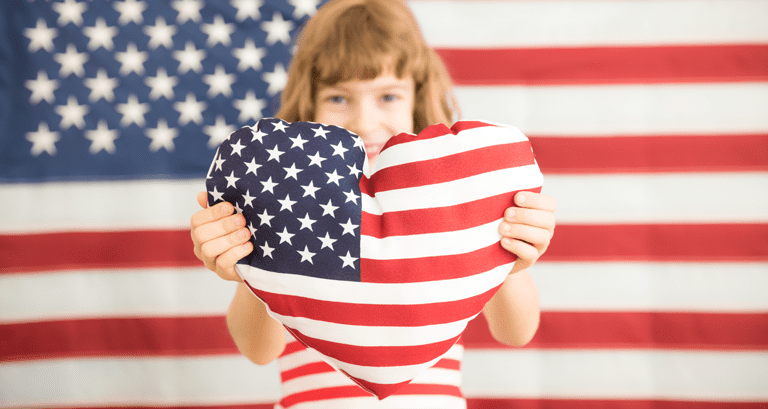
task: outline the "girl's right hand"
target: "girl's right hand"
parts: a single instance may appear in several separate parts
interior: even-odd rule
[[[245,226],[246,222],[243,214],[234,214],[234,206],[227,202],[219,203],[211,207],[207,207],[207,192],[199,192],[196,199],[203,209],[194,214],[191,219],[191,235],[194,245],[194,253],[204,264],[207,268],[213,271],[222,279],[232,281],[242,281],[234,267],[237,261],[249,254],[253,251],[253,245],[249,240],[251,231]]]

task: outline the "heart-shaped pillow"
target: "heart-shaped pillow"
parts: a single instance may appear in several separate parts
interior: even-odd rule
[[[226,200],[243,213],[251,231],[255,252],[239,261],[235,268],[254,294],[267,304],[270,315],[283,324],[302,344],[319,352],[328,363],[382,400],[438,361],[460,337],[469,320],[478,315],[509,274],[516,257],[500,247],[498,228],[505,209],[513,204],[513,195],[520,190],[539,191],[543,180],[528,140],[517,128],[475,121],[459,121],[451,128],[434,124],[417,135],[402,134],[392,137],[383,148],[371,174],[361,138],[342,128],[307,122],[288,123],[271,117],[233,133],[219,147],[206,181],[210,205]]]

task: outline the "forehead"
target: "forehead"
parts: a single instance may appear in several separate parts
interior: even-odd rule
[[[319,87],[319,91],[326,89],[341,90],[349,92],[373,92],[389,90],[398,90],[410,92],[414,90],[414,83],[413,78],[409,75],[405,75],[401,78],[396,77],[391,71],[384,71],[378,76],[372,79],[354,79],[338,82],[336,84]]]

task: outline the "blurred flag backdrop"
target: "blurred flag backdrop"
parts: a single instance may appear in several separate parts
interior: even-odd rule
[[[538,285],[543,309],[541,327],[529,347],[508,349],[493,342],[480,316],[465,332],[464,390],[471,408],[541,407],[562,408],[674,408],[766,407],[768,398],[768,0],[666,0],[500,1],[410,0],[428,42],[440,52],[452,75],[463,117],[514,124],[530,137],[545,177],[543,192],[558,199],[558,226],[550,249],[531,272]],[[145,407],[269,408],[280,394],[276,367],[253,365],[237,353],[225,327],[224,314],[235,288],[204,269],[193,255],[188,225],[216,146],[233,130],[275,113],[290,54],[290,38],[318,5],[312,0],[151,1],[21,0],[0,3],[0,407]]]

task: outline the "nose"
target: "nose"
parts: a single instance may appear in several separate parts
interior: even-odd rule
[[[379,115],[375,102],[365,98],[356,101],[353,108],[353,112],[348,125],[348,129],[356,134],[365,140],[372,135],[373,132],[376,128]]]

